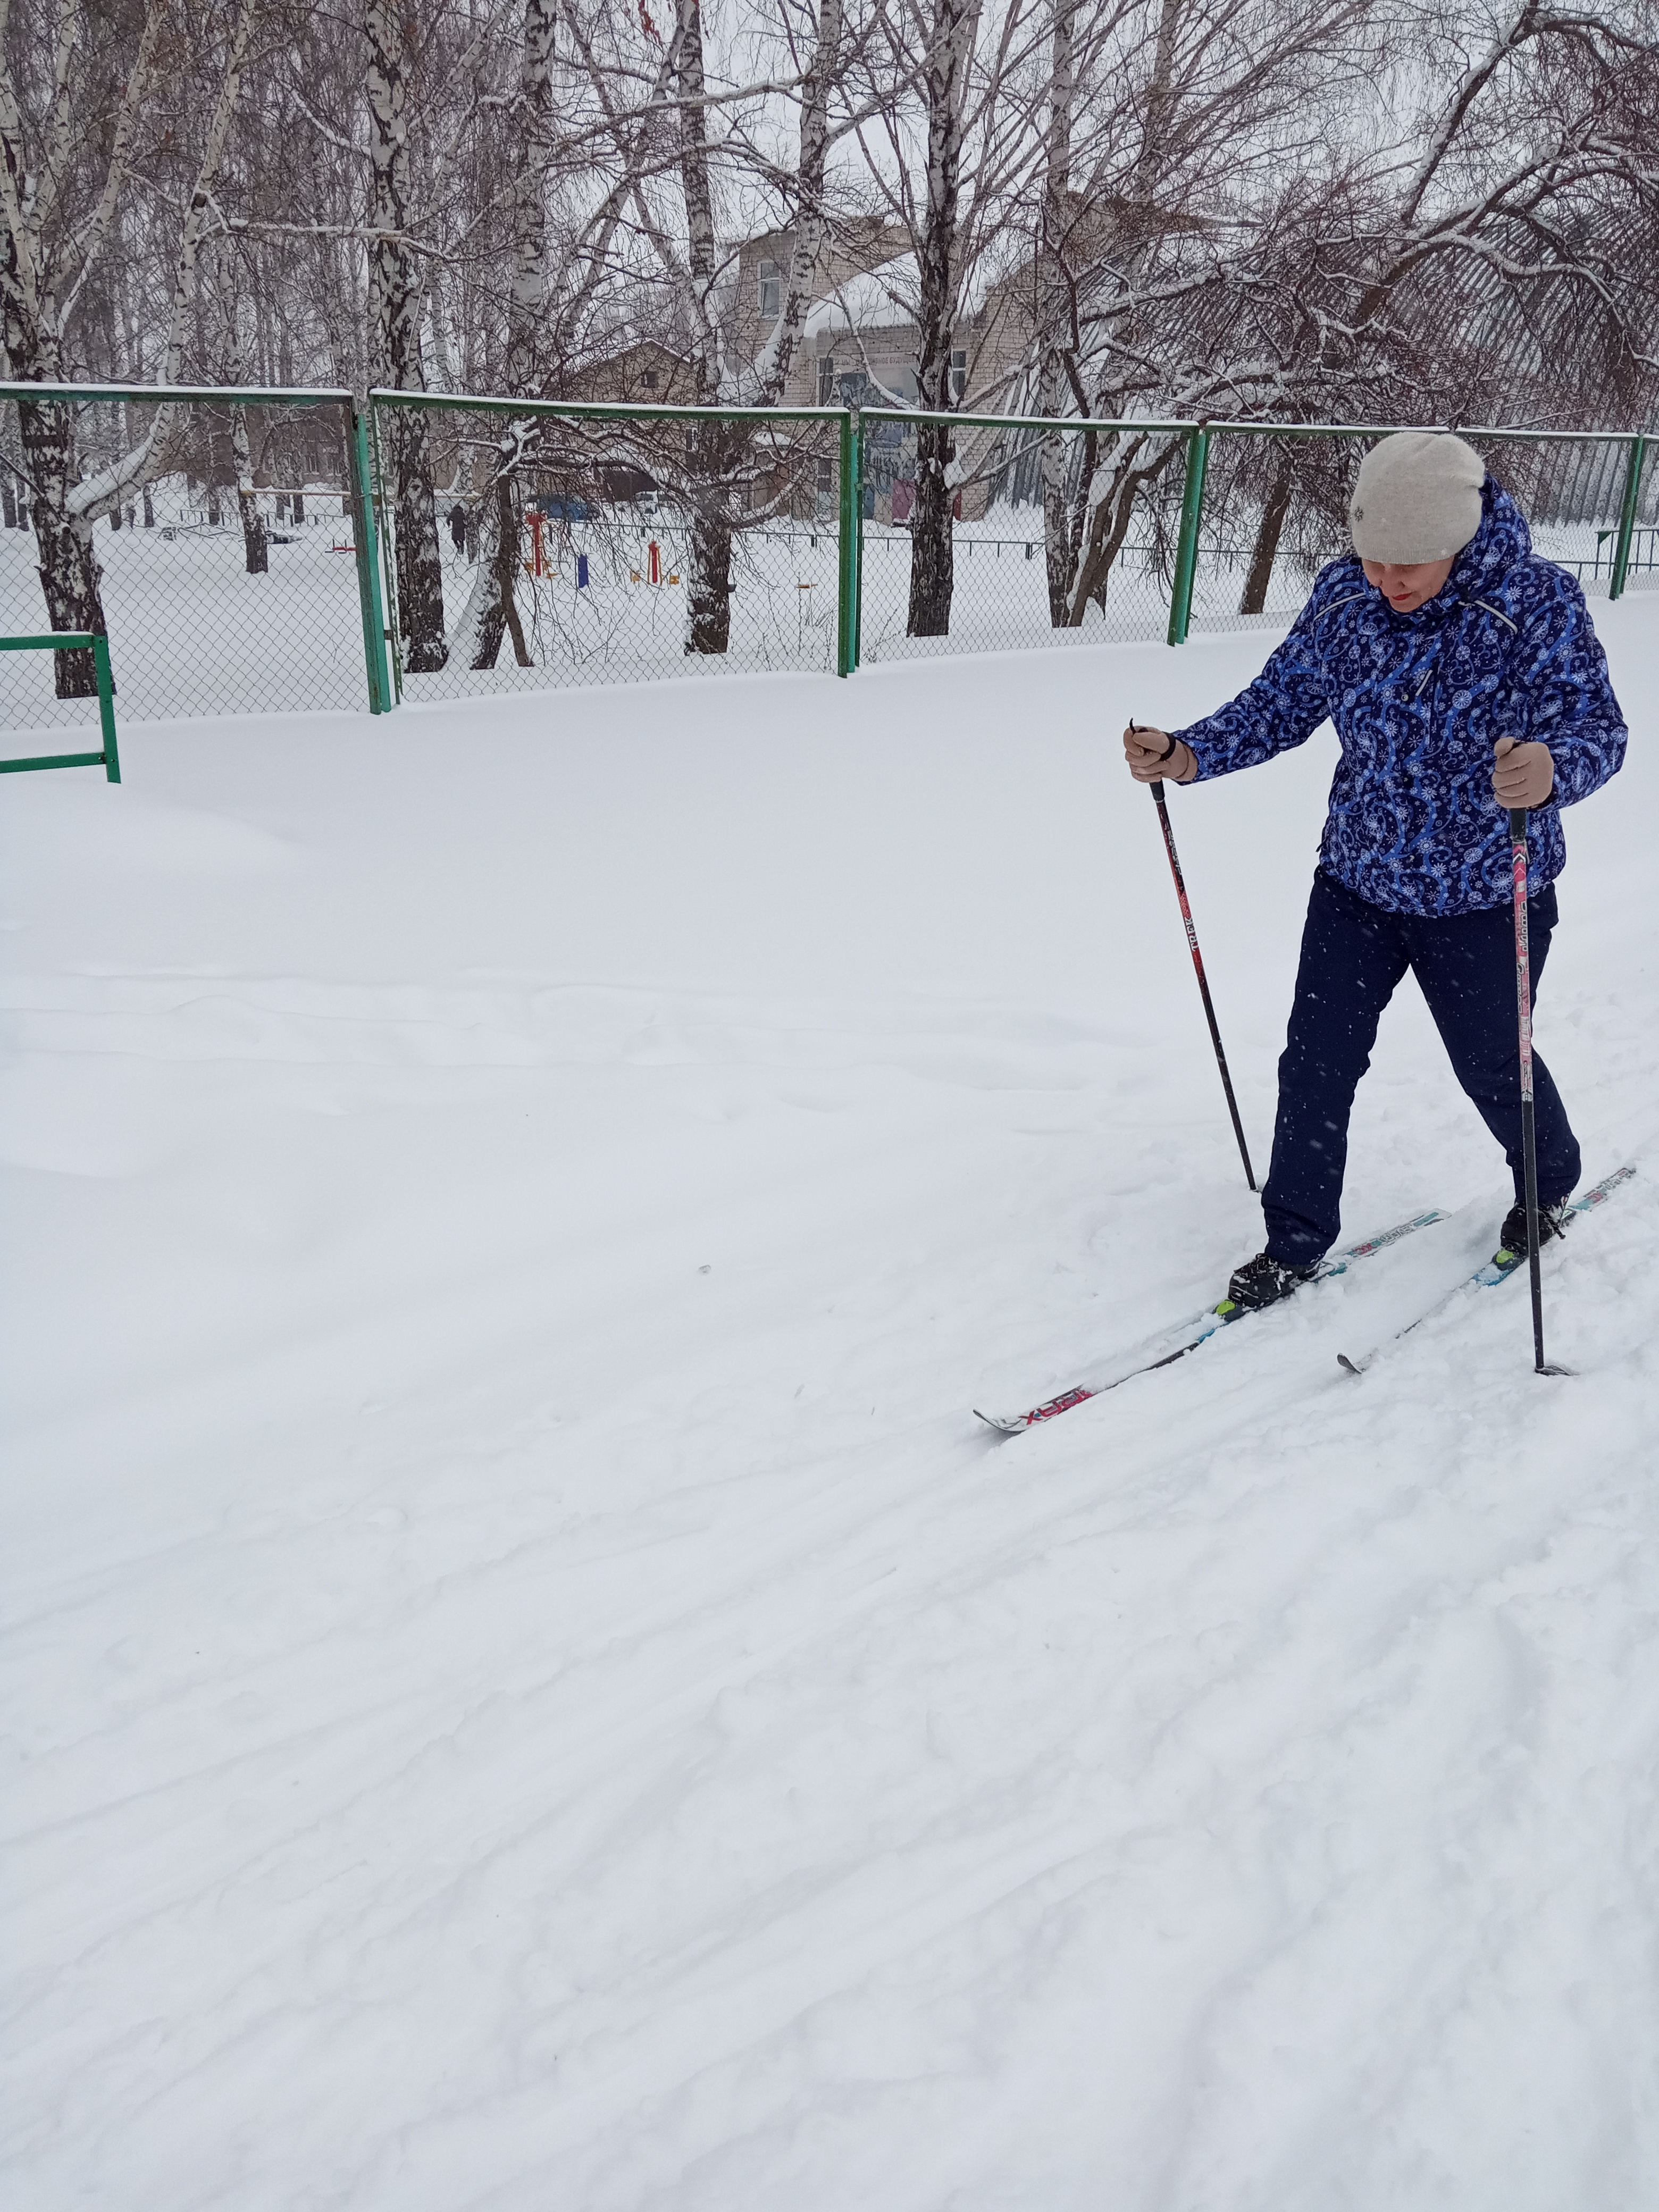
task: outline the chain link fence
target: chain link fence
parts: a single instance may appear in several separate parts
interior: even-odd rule
[[[401,697],[420,700],[733,671],[836,671],[844,655],[843,528],[845,417],[837,411],[725,411],[553,404],[374,395],[375,495],[382,525],[395,683]]]
[[[1168,632],[1182,495],[1179,430],[1090,424],[1035,424],[1028,418],[866,412],[859,428],[863,481],[860,653],[862,662],[1160,639]],[[927,498],[929,475],[942,478],[942,495]],[[1119,531],[1119,506],[1102,501],[1115,492],[1128,523]]]
[[[1194,632],[1284,628],[1294,620],[1322,565],[1348,551],[1347,504],[1364,453],[1385,431],[1256,430],[1217,427],[1206,435],[1201,508],[1194,551],[1189,623]],[[1469,430],[1461,434],[1480,452],[1494,479],[1511,493],[1528,518],[1535,551],[1573,572],[1592,600],[1625,591],[1659,586],[1659,532],[1651,450],[1644,441],[1626,436]],[[1621,539],[1627,547],[1623,574],[1615,578]],[[1622,528],[1628,503],[1632,526]]]
[[[927,454],[919,453],[915,416],[865,416],[861,653],[864,661],[1106,641],[1181,641],[1194,632],[1285,629],[1296,618],[1322,566],[1348,551],[1347,502],[1363,453],[1388,428],[1085,424],[1038,425],[1015,418],[939,416],[949,504],[949,586],[926,604],[915,516]],[[1659,483],[1650,442],[1626,434],[1468,431],[1465,434],[1528,516],[1537,551],[1574,572],[1592,599],[1659,585]]]
[[[36,387],[27,398],[13,386],[0,401],[0,635],[89,630],[106,634],[121,720],[360,707],[364,702],[365,662],[350,459],[351,410],[349,394],[179,393]],[[10,751],[14,738],[97,726],[98,708],[89,652],[9,653],[0,659],[0,721]]]
[[[331,709],[736,671],[851,672],[863,663],[1288,626],[1322,564],[1346,550],[1346,500],[1364,450],[1387,426],[1132,424],[837,408],[729,410],[375,392],[361,406],[346,392],[12,386],[0,388],[0,635],[106,633],[119,720]],[[1528,515],[1538,551],[1572,569],[1593,599],[1659,588],[1659,441],[1641,434],[1464,431]],[[100,715],[90,650],[0,653],[0,758],[96,744]]]

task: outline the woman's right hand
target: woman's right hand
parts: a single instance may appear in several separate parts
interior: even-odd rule
[[[1164,780],[1185,784],[1196,775],[1197,764],[1194,756],[1183,742],[1172,743],[1169,734],[1157,728],[1130,724],[1124,732],[1124,751],[1131,774],[1135,780],[1146,784]]]

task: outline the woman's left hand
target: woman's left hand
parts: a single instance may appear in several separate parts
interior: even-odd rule
[[[1506,809],[1534,809],[1546,804],[1553,791],[1554,774],[1553,759],[1547,747],[1540,742],[1522,743],[1510,737],[1496,741],[1493,790],[1498,804]]]

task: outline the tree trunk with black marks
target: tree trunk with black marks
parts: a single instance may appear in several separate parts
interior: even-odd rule
[[[469,556],[477,564],[472,587],[450,644],[453,655],[471,669],[481,672],[495,669],[504,637],[511,636],[518,665],[533,665],[516,602],[516,592],[524,532],[524,502],[516,441],[510,431],[501,441],[475,533],[469,531]]]
[[[951,408],[951,368],[957,308],[957,215],[967,88],[980,12],[980,0],[937,0],[922,73],[928,118],[925,210],[919,252],[918,380],[920,408],[939,412]],[[911,520],[912,553],[908,635],[928,636],[948,635],[954,580],[953,485],[947,472],[956,450],[950,425],[918,424],[915,500]]]
[[[392,420],[390,441],[392,459],[398,605],[404,641],[404,666],[412,674],[435,672],[447,663],[442,574],[425,416],[413,410],[398,410]]]
[[[471,666],[479,671],[495,668],[504,635],[511,634],[516,664],[526,667],[532,665],[516,605],[515,587],[523,529],[522,494],[516,477],[504,471],[497,475],[486,510],[489,519],[487,554],[479,580],[488,583],[488,597],[481,612]]]
[[[953,434],[948,425],[918,424],[915,494],[911,519],[912,551],[907,634],[913,636],[948,635],[954,583],[953,492],[946,471],[956,453]]]
[[[830,143],[829,96],[838,78],[842,35],[842,0],[819,0],[816,43],[803,88],[795,190],[795,220],[790,255],[777,320],[755,362],[753,404],[776,405],[781,401],[805,320],[812,303],[829,228],[824,198],[827,158]]]
[[[269,538],[252,482],[252,466],[246,408],[234,401],[229,407],[230,458],[244,541],[246,573],[252,575],[269,573]],[[240,301],[235,260],[229,240],[221,239],[215,248],[216,285],[222,324],[218,372],[220,385],[233,389],[241,385],[243,364],[240,325]]]
[[[253,484],[246,410],[236,404],[232,408],[232,453],[236,477],[239,514],[244,535],[246,574],[262,574],[269,572],[269,540]]]
[[[73,436],[71,409],[66,402],[18,402],[17,413],[26,474],[30,485],[41,586],[51,630],[107,634],[100,587],[101,571],[94,554],[91,522],[69,510]],[[54,688],[58,698],[75,699],[95,696],[97,686],[93,653],[83,648],[54,653]]]
[[[685,650],[688,654],[725,654],[730,643],[732,532],[727,491],[732,458],[730,436],[720,423],[697,422],[688,426],[688,469],[692,482]]]
[[[1066,413],[1071,381],[1075,378],[1074,312],[1066,256],[1071,216],[1072,110],[1074,94],[1073,33],[1078,0],[1056,0],[1051,38],[1049,102],[1042,245],[1038,273],[1039,412],[1050,422]],[[1068,591],[1077,556],[1068,506],[1069,441],[1056,432],[1044,439],[1041,455],[1047,580],[1052,628],[1066,626]]]
[[[686,208],[694,399],[699,405],[716,405],[722,397],[722,349],[713,298],[718,265],[707,132],[704,56],[700,0],[677,0],[672,68],[678,112],[680,179]],[[687,455],[690,514],[684,652],[688,654],[724,654],[729,647],[732,538],[728,477],[732,460],[731,435],[720,423],[697,422],[687,426]]]
[[[1080,627],[1091,599],[1102,605],[1109,573],[1127,537],[1141,489],[1155,481],[1179,448],[1179,440],[1169,434],[1135,434],[1113,456],[1110,473],[1103,486],[1091,485],[1086,532],[1071,589],[1068,610],[1068,627]]]
[[[54,381],[64,372],[64,319],[79,290],[79,280],[106,246],[130,167],[140,112],[155,76],[161,33],[173,14],[161,0],[151,0],[143,11],[137,46],[114,110],[94,128],[90,115],[75,116],[85,88],[78,76],[76,8],[59,9],[60,37],[52,100],[39,124],[54,178],[43,191],[31,161],[9,42],[0,38],[0,167],[12,183],[0,196],[0,329],[12,378],[21,382]],[[106,465],[83,477],[76,465],[73,411],[54,402],[19,402],[20,433],[49,626],[107,634],[92,534],[97,520],[120,512],[135,489],[176,463],[172,447],[185,410],[177,402],[156,406],[144,435]],[[198,252],[241,82],[258,0],[241,0],[228,28],[219,90],[181,226],[157,382],[178,385],[197,297]],[[69,231],[52,228],[64,208],[63,185],[78,132],[101,167],[101,181],[89,178],[85,216]],[[86,697],[95,693],[95,671],[89,650],[55,655],[55,684],[59,697]]]
[[[425,391],[420,339],[421,287],[406,237],[410,193],[401,20],[397,0],[368,0],[363,21],[369,50],[367,74],[374,235],[369,255],[372,359],[379,385],[400,391]],[[397,605],[404,642],[404,666],[410,674],[436,672],[447,663],[441,568],[426,424],[419,410],[391,410],[387,435],[393,484]]]
[[[555,0],[525,0],[519,95],[514,112],[518,126],[512,181],[512,272],[509,289],[506,364],[506,388],[515,398],[539,397],[543,323],[547,295],[546,210],[544,170],[551,105],[550,72],[556,19]],[[467,557],[477,561],[472,587],[455,633],[454,649],[474,670],[494,668],[504,635],[511,636],[518,665],[534,665],[515,597],[520,579],[525,508],[523,471],[538,447],[538,419],[528,416],[511,421],[501,436],[489,483],[482,496],[482,527],[477,538],[467,524]]]

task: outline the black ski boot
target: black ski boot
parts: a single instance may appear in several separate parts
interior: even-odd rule
[[[1524,1201],[1517,1201],[1505,1217],[1500,1233],[1498,1250],[1495,1257],[1500,1260],[1506,1255],[1517,1261],[1528,1257],[1528,1218]],[[1539,1206],[1540,1247],[1564,1236],[1571,1216],[1571,1200],[1567,1198]]]
[[[1317,1275],[1317,1262],[1300,1269],[1275,1261],[1264,1251],[1237,1269],[1230,1279],[1228,1297],[1216,1310],[1225,1310],[1228,1306],[1255,1311],[1285,1298]]]

